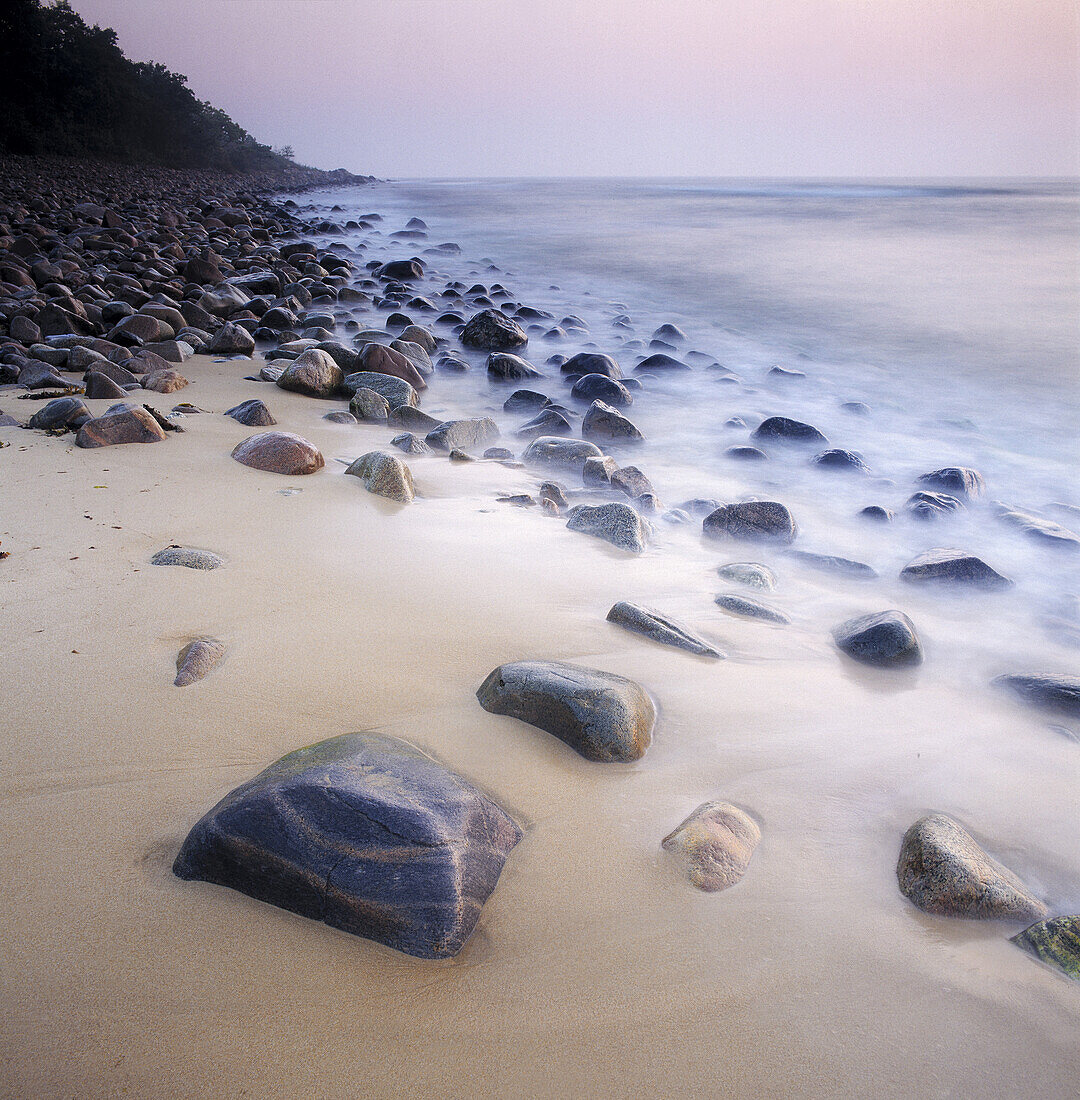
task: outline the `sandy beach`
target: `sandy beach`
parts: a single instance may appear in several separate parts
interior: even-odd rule
[[[368,494],[341,463],[389,442],[390,428],[329,424],[322,414],[340,405],[241,380],[253,364],[196,356],[182,366],[189,388],[151,403],[165,411],[182,398],[203,408],[162,444],[79,450],[66,439],[4,427],[1,590],[4,690],[0,775],[3,995],[1,1093],[12,1097],[785,1096],[1073,1096],[1080,1070],[1076,1025],[1080,988],[1007,941],[1020,926],[928,917],[898,893],[894,871],[901,834],[923,812],[951,813],[1057,912],[1076,912],[1080,897],[1076,836],[1077,746],[1009,697],[973,693],[935,640],[984,629],[925,596],[906,599],[933,659],[911,673],[863,669],[840,657],[819,614],[824,585],[793,577],[788,608],[808,611],[785,629],[723,615],[712,603],[716,565],[769,553],[704,543],[699,527],[637,557],[565,530],[565,522],[495,502],[497,493],[535,492],[539,477],[495,463],[409,457],[419,498],[402,507]],[[223,795],[288,750],[358,729],[405,738],[488,792],[526,829],[464,950],[453,961],[422,962],[213,885],[177,880],[169,869],[188,828]],[[655,699],[659,713],[651,751],[635,765],[594,765],[539,729],[482,711],[473,692],[496,664],[531,657],[568,660],[637,679]],[[743,882],[715,896],[692,889],[659,844],[696,805],[716,797],[746,809],[763,835]],[[251,430],[220,413],[249,396],[265,399],[280,424],[323,450],[325,470],[291,479],[242,467],[229,453]],[[623,598],[656,607],[694,627],[730,655],[719,663],[660,646],[604,621],[609,606]],[[224,641],[228,656],[202,683],[174,688],[176,651],[202,634]],[[227,565],[208,573],[149,565],[152,554],[173,542],[217,551]]]

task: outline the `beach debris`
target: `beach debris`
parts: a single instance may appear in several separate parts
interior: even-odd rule
[[[761,838],[760,827],[747,813],[730,803],[722,801],[710,801],[700,806],[660,843],[662,848],[677,855],[692,886],[707,892],[716,892],[733,886],[743,877],[755,849]]]
[[[240,442],[230,454],[235,460],[252,468],[289,476],[311,474],[321,470],[325,464],[323,456],[315,446],[300,436],[290,432],[266,432],[254,435]]]
[[[182,648],[176,659],[177,674],[173,686],[184,687],[201,680],[207,676],[225,654],[225,644],[211,638],[199,638],[190,642]]]
[[[921,645],[913,623],[907,615],[897,610],[865,615],[848,620],[836,627],[833,632],[834,639],[841,650],[854,659],[867,664],[892,667],[913,665],[921,662],[923,657]]]
[[[612,606],[606,617],[607,621],[621,626],[631,631],[645,636],[656,642],[685,650],[698,655],[719,659],[723,659],[725,655],[687,627],[655,610],[625,601],[620,601]]]
[[[406,464],[398,457],[382,451],[372,451],[356,459],[344,473],[357,477],[369,492],[400,503],[409,503],[415,498],[415,489],[411,472]]]

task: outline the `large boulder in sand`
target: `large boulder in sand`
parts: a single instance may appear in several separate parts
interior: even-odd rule
[[[119,404],[110,408],[102,416],[84,423],[78,430],[75,440],[76,445],[83,448],[94,448],[133,443],[154,443],[162,441],[166,438],[165,432],[151,413],[141,406],[129,404]]]
[[[703,531],[705,535],[716,538],[729,537],[744,540],[764,540],[788,543],[793,541],[797,532],[797,527],[788,509],[780,503],[769,501],[752,501],[721,506],[706,516],[703,522]]]
[[[1073,979],[1080,980],[1080,916],[1072,915],[1036,923],[1013,937],[1011,941],[1049,965],[1054,967]]]
[[[1048,674],[1009,674],[996,677],[993,684],[1034,705],[1075,718],[1080,718],[1080,677]]]
[[[662,848],[678,855],[683,863],[688,878],[693,885],[706,892],[716,892],[732,886],[741,879],[761,838],[760,828],[752,818],[736,806],[722,801],[704,803],[662,841]]]
[[[322,454],[315,446],[298,435],[286,432],[267,432],[254,435],[242,441],[232,450],[232,457],[242,464],[257,469],[290,476],[310,474],[322,469],[325,464]]]
[[[415,365],[402,353],[390,347],[375,343],[368,343],[360,350],[357,363],[362,372],[376,373],[395,377],[407,382],[417,391],[425,390],[427,384]]]
[[[329,398],[334,396],[343,384],[344,376],[342,370],[328,353],[314,348],[310,348],[303,352],[284,369],[276,384],[280,388],[318,398]]]
[[[901,570],[900,576],[904,581],[954,584],[987,589],[998,589],[1008,587],[1013,583],[980,559],[959,549],[933,548],[916,557]]]
[[[292,752],[226,796],[196,824],[185,841],[172,869],[180,878],[210,881],[422,959],[454,956],[467,941],[521,831],[509,815],[467,781],[398,739],[365,733],[344,735]]]
[[[428,446],[437,451],[448,452],[455,450],[467,451],[487,446],[500,436],[500,432],[494,420],[488,417],[459,419],[443,422],[428,432],[425,438]]]
[[[76,428],[93,418],[93,413],[82,398],[77,396],[66,396],[51,400],[31,416],[28,425],[31,429],[54,430]]]
[[[477,698],[484,709],[492,713],[513,717],[551,733],[588,759],[601,762],[628,762],[641,758],[649,746],[655,718],[655,707],[645,690],[634,681],[609,673],[555,661],[522,661],[501,665],[491,673],[477,691]]]
[[[504,351],[523,346],[528,342],[528,337],[518,324],[496,308],[486,309],[475,315],[468,321],[461,335],[461,342],[466,346],[492,351]]]
[[[612,606],[605,619],[611,622],[663,644],[683,649],[698,655],[719,659],[725,656],[704,639],[681,624],[657,611],[625,601],[621,601]]]
[[[897,877],[901,892],[918,907],[931,914],[980,919],[1037,920],[1045,916],[1046,908],[1012,872],[990,857],[957,822],[942,814],[924,816],[909,828],[903,839],[897,867]]]
[[[835,628],[833,634],[839,648],[854,659],[867,664],[889,667],[916,665],[922,661],[922,648],[913,623],[908,616],[896,609],[862,616],[847,621]]]
[[[228,410],[223,414],[246,426],[275,426],[277,422],[266,405],[260,399],[250,399]]]
[[[408,466],[399,458],[382,451],[372,451],[355,460],[346,470],[346,474],[357,477],[369,492],[400,503],[409,503],[414,499],[415,489],[411,472]]]
[[[628,505],[620,502],[613,502],[595,506],[579,505],[569,511],[567,526],[569,530],[585,533],[604,540],[621,549],[637,553],[643,552],[648,546],[651,530],[649,523],[636,511]]]

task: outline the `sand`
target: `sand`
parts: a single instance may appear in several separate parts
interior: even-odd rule
[[[913,673],[863,671],[837,655],[816,589],[793,587],[791,628],[733,619],[712,606],[718,563],[762,556],[702,542],[699,534],[660,532],[661,545],[636,559],[540,514],[495,503],[495,493],[536,490],[537,478],[496,464],[409,458],[420,498],[402,507],[371,497],[340,463],[389,442],[390,429],[323,422],[333,404],[238,380],[251,366],[196,357],[182,368],[194,385],[154,405],[190,400],[207,410],[162,444],[79,451],[66,439],[3,428],[0,590],[3,699],[0,716],[2,1095],[15,1097],[1074,1096],[1080,1076],[1080,988],[1007,942],[1019,926],[929,918],[899,895],[893,872],[903,830],[929,809],[952,813],[1059,913],[1080,911],[1077,747],[1010,699],[971,688],[938,644],[932,600],[917,604],[929,660]],[[176,880],[169,867],[188,828],[222,795],[291,748],[365,728],[408,739],[488,791],[526,827],[471,940],[455,960],[425,963],[211,885]],[[573,660],[640,680],[660,710],[651,752],[633,766],[592,765],[540,730],[483,712],[472,693],[495,664],[528,657]],[[659,843],[696,805],[718,797],[747,809],[764,835],[741,884],[707,896],[687,885]],[[291,479],[244,468],[228,455],[249,430],[219,413],[254,395],[325,452],[326,470]],[[603,620],[617,599],[646,603],[683,620],[731,655],[720,663],[659,646]],[[228,655],[205,681],[173,688],[176,652],[200,634],[223,640]],[[172,542],[211,549],[228,560],[213,573],[150,566],[151,555]]]

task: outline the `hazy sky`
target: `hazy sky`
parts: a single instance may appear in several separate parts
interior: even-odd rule
[[[190,87],[266,143],[293,146],[300,161],[383,176],[738,175],[864,176],[1073,175],[1080,173],[1080,0],[72,0],[86,21],[117,29],[121,46],[133,60],[157,60],[188,76]]]

